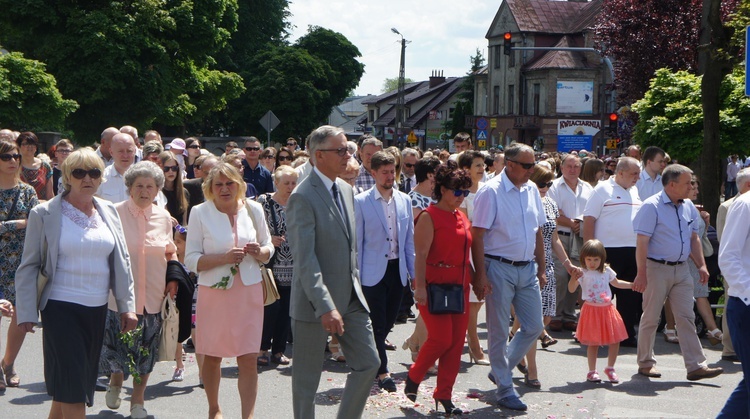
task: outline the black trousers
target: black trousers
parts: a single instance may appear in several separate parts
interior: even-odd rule
[[[622,318],[628,334],[628,339],[636,339],[635,326],[639,323],[642,312],[642,294],[628,289],[619,289],[611,286],[612,294],[616,296],[616,306],[618,311]],[[607,262],[616,273],[618,278],[624,281],[633,282],[637,274],[637,267],[635,255],[636,247],[618,247],[616,248],[606,248],[607,256]]]
[[[271,354],[284,353],[286,349],[287,338],[291,328],[290,311],[290,302],[291,286],[277,286],[281,298],[273,303],[264,307],[263,332],[262,333],[261,350],[266,351],[271,349]]]
[[[378,375],[388,373],[387,361],[388,362],[385,346],[385,341],[389,332],[394,325],[401,303],[404,287],[401,282],[398,259],[389,261],[385,274],[379,283],[373,286],[362,286],[364,295],[370,309],[369,313],[373,328],[374,338],[381,363],[380,367],[378,371]]]

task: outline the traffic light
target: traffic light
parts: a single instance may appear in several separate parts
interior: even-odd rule
[[[511,32],[505,32],[503,36],[504,44],[504,54],[507,55],[511,55],[512,42],[511,44],[512,35]]]
[[[617,130],[617,126],[618,116],[616,113],[610,113],[609,116],[609,128],[614,130],[616,131]]]

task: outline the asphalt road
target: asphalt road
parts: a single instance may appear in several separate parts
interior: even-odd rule
[[[721,361],[721,346],[711,347],[706,339],[702,341],[710,364],[724,367],[725,373],[717,378],[696,382],[688,382],[678,345],[666,343],[661,334],[657,334],[656,349],[658,368],[664,375],[659,379],[650,379],[637,375],[635,348],[622,348],[616,367],[621,380],[620,384],[601,383],[593,384],[585,381],[587,370],[585,349],[570,339],[570,332],[552,333],[559,340],[558,344],[538,352],[540,391],[524,387],[521,375],[516,370],[514,380],[529,410],[523,414],[494,407],[494,388],[487,378],[489,367],[470,364],[467,351],[463,354],[461,368],[454,390],[454,403],[477,418],[525,416],[531,418],[714,418],[742,376],[740,365]],[[197,367],[193,353],[188,353],[186,379],[180,383],[171,382],[174,363],[158,362],[151,377],[146,396],[146,409],[153,418],[206,418],[208,411],[204,393],[198,386]],[[389,353],[391,367],[399,387],[399,392],[392,394],[380,392],[375,383],[365,411],[366,418],[436,417],[431,397],[436,377],[430,376],[422,383],[417,404],[412,403],[401,393],[411,355],[400,346],[413,329],[413,322],[396,326],[390,336],[391,341],[398,344],[400,350]],[[43,377],[41,335],[40,331],[28,336],[15,366],[23,383],[19,388],[8,388],[5,394],[0,394],[0,418],[46,418],[51,402],[46,393]],[[291,367],[265,367],[260,370],[256,418],[292,419],[291,394]],[[347,373],[346,365],[325,360],[316,405],[317,418],[335,418]],[[240,414],[236,363],[229,359],[223,363],[220,395],[225,418],[238,418]],[[126,382],[127,393],[119,410],[111,411],[105,406],[104,393],[96,393],[94,406],[86,411],[91,418],[121,418],[129,416],[129,394],[133,382]],[[606,364],[606,349],[600,350],[600,374]],[[3,344],[9,321],[3,318],[1,331]],[[480,338],[486,339],[485,325],[480,321]],[[288,345],[287,355],[293,358],[294,345]]]

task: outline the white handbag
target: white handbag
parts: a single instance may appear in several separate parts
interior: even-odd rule
[[[175,361],[175,355],[178,343],[179,323],[179,312],[174,301],[168,294],[164,299],[162,304],[161,313],[162,324],[159,348],[157,361]]]

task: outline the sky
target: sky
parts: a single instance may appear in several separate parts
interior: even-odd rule
[[[416,81],[428,80],[433,70],[442,70],[445,77],[464,76],[470,69],[470,59],[478,48],[487,59],[487,42],[485,36],[502,0],[473,0],[461,2],[453,0],[389,0],[367,1],[317,0],[292,0],[290,6],[292,30],[289,40],[293,42],[306,33],[309,25],[316,25],[341,33],[358,48],[362,56],[358,59],[365,65],[365,73],[355,91],[357,95],[380,94],[385,79],[398,77],[400,59],[401,37],[391,32],[391,28],[396,28],[407,41],[405,61],[405,76]]]

